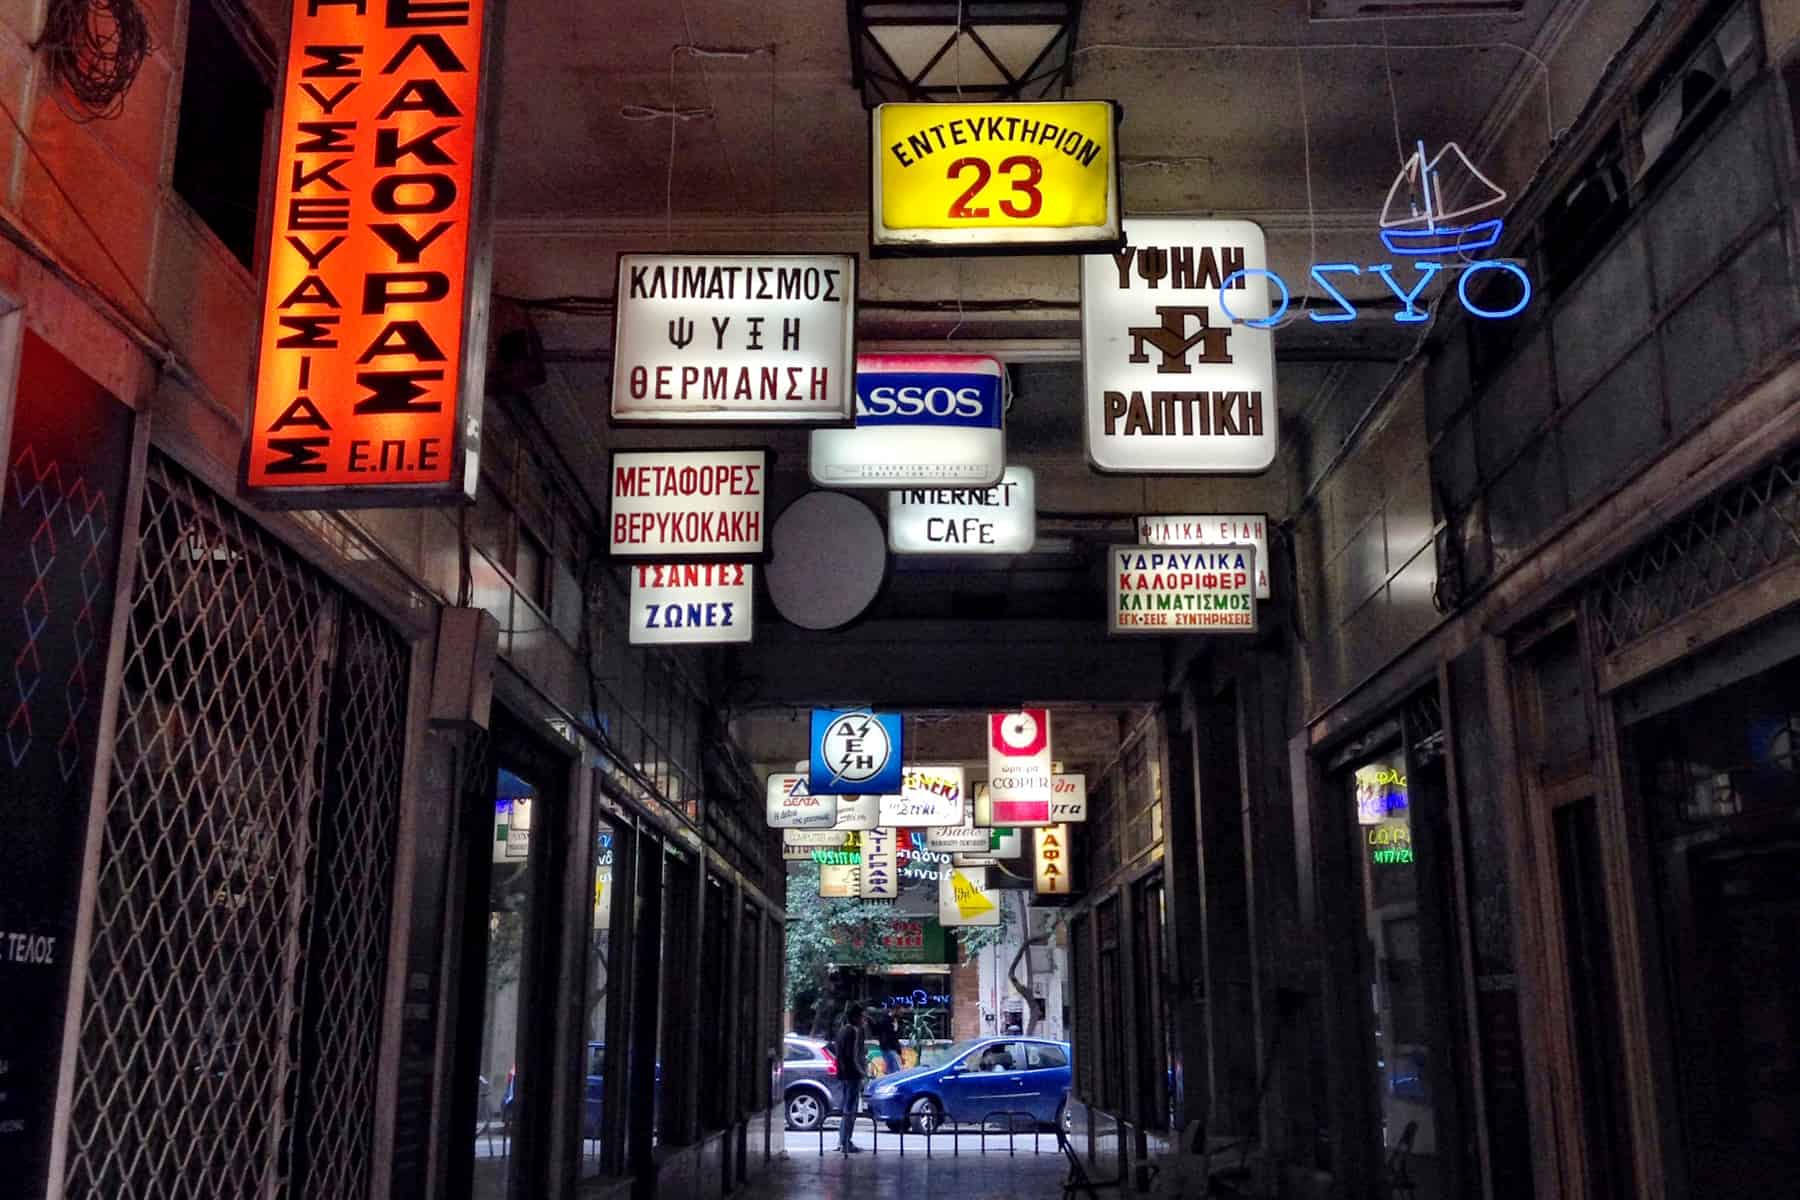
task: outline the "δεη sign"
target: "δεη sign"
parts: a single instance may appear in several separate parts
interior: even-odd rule
[[[990,485],[998,480],[1004,467],[1004,420],[1008,377],[1004,365],[990,356],[869,354],[857,357],[855,429],[815,429],[810,436],[809,471],[815,484],[836,488],[960,485]]]
[[[1139,546],[1112,546],[1109,551],[1110,602],[1109,633],[1255,633],[1257,626],[1254,586],[1256,553],[1254,548],[1212,546],[1180,549]]]
[[[1274,462],[1277,444],[1273,331],[1241,322],[1268,316],[1270,305],[1265,242],[1261,228],[1248,221],[1136,217],[1126,223],[1127,244],[1117,252],[1082,258],[1082,348],[1088,455],[1097,469],[1124,472],[1261,472]],[[1220,310],[1221,296],[1231,296],[1231,314]]]
[[[863,710],[839,710],[815,709],[811,716],[811,751],[808,786],[814,794],[829,795],[897,792],[901,787],[902,726],[899,714],[878,714]]]
[[[758,450],[614,451],[610,468],[609,552],[616,558],[688,561],[711,559],[746,559],[763,557],[765,541],[764,515],[768,472],[768,451]]]
[[[857,262],[852,255],[621,255],[618,263],[611,411],[614,420],[670,422],[811,422],[847,420],[851,409]]]
[[[1139,542],[1145,545],[1164,546],[1243,545],[1253,546],[1256,552],[1256,573],[1255,594],[1258,601],[1270,599],[1266,514],[1201,514],[1195,515],[1141,516],[1138,520]]]
[[[1008,466],[999,483],[987,488],[905,488],[889,492],[889,545],[893,552],[923,554],[1028,554],[1035,541],[1035,476],[1029,468]]]
[[[637,564],[630,566],[628,643],[653,645],[738,643],[751,641],[753,592],[749,565],[738,563]]]
[[[883,104],[873,111],[872,247],[876,253],[956,253],[981,248],[1017,250],[1116,246],[1121,212],[1116,144],[1117,108],[1110,101],[1075,101],[971,103],[936,102]]]

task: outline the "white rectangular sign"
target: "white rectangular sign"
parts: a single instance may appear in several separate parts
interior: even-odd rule
[[[990,714],[988,758],[991,821],[999,826],[1035,826],[1049,823],[1053,790],[1050,712],[1046,709],[1028,709],[1010,713]]]
[[[1254,592],[1255,550],[1251,547],[1201,547],[1182,549],[1116,545],[1109,548],[1108,571],[1110,586],[1109,625],[1110,633],[1254,633],[1258,627]]]
[[[743,643],[751,641],[753,593],[750,565],[737,563],[638,564],[630,566],[628,643],[636,645]]]
[[[909,766],[903,769],[902,792],[898,797],[881,797],[880,825],[892,827],[911,828],[961,825],[965,817],[963,768],[959,765]]]
[[[1070,874],[1071,860],[1069,855],[1070,839],[1068,825],[1058,824],[1033,830],[1034,890],[1039,895],[1068,895],[1072,889]]]
[[[998,893],[988,887],[988,867],[964,867],[951,865],[942,869],[939,876],[939,921],[942,926],[996,926],[1000,924]]]
[[[1036,537],[1035,478],[1030,468],[1008,466],[998,484],[987,488],[908,488],[889,491],[889,546],[896,553],[933,554],[1022,554],[1030,552]]]
[[[820,486],[842,488],[991,485],[999,479],[1004,466],[1004,420],[1010,378],[1003,363],[989,356],[939,354],[871,354],[858,356],[854,429],[817,429],[810,434],[809,475]]]
[[[1058,774],[1054,777],[1054,786],[1051,813],[1052,820],[1061,823],[1081,823],[1087,821],[1087,787],[1084,773]]]
[[[837,795],[837,817],[834,829],[842,831],[862,831],[876,828],[879,822],[880,795]]]
[[[767,823],[771,828],[831,830],[836,821],[836,796],[814,796],[807,790],[805,774],[771,773],[766,784],[766,807]]]
[[[824,898],[852,899],[858,896],[861,868],[859,864],[820,864],[819,897]]]
[[[1271,287],[1263,231],[1251,221],[1132,217],[1125,222],[1126,247],[1114,254],[1090,254],[1081,259],[1083,367],[1088,456],[1104,472],[1255,473],[1268,469],[1276,457],[1277,421],[1272,329],[1251,324],[1271,317]]]
[[[899,888],[898,862],[895,830],[888,828],[874,828],[862,834],[862,868],[859,894],[865,899],[897,899]]]
[[[611,414],[618,421],[745,423],[752,422],[841,422],[851,417],[857,263],[854,255],[620,255],[618,264]]]
[[[686,562],[709,559],[747,559],[763,557],[768,454],[764,449],[613,452],[610,468],[609,552],[616,558],[660,559]]]
[[[813,849],[831,849],[835,850],[848,848],[854,841],[854,835],[850,832],[834,827],[824,829],[808,829],[783,827],[783,848],[802,849],[809,853]]]
[[[1144,516],[1138,518],[1139,542],[1148,546],[1250,545],[1256,549],[1256,571],[1255,594],[1259,601],[1270,599],[1267,529],[1266,514],[1221,515],[1217,514]]]
[[[928,828],[927,833],[927,849],[938,852],[988,853],[990,841],[990,830],[966,823],[961,825]],[[965,821],[972,821],[972,806],[965,817]]]

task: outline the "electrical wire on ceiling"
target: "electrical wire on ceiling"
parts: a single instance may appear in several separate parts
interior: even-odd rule
[[[1542,74],[1546,108],[1547,140],[1553,144],[1556,139],[1550,65],[1543,57],[1527,47],[1504,41],[1467,42],[1391,43],[1385,38],[1382,42],[1276,43],[1246,42],[1179,44],[1150,44],[1099,42],[1076,48],[1072,53],[1072,58],[1103,52],[1130,53],[1177,53],[1190,55],[1214,51],[1270,52],[1366,50],[1387,53],[1397,51],[1509,50],[1531,61]]]
[[[44,27],[33,49],[42,51],[63,89],[52,92],[57,104],[77,123],[118,117],[123,111],[127,95],[152,45],[147,22],[134,0],[52,0],[44,16]],[[66,100],[71,98],[80,111],[72,110]]]

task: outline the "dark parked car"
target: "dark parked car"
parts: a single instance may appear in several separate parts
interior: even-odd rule
[[[603,1078],[606,1059],[605,1043],[591,1040],[588,1044],[588,1058],[585,1078],[582,1135],[585,1139],[599,1137],[602,1111]],[[517,1080],[517,1066],[508,1071],[506,1090],[502,1099],[501,1114],[504,1127],[511,1132]],[[657,1115],[660,1116],[661,1084],[660,1063],[656,1063],[654,1091]]]
[[[802,1131],[815,1131],[839,1101],[837,1064],[828,1044],[822,1040],[788,1035],[784,1040],[784,1053],[781,1071],[781,1096],[787,1128]]]
[[[1044,1127],[1067,1126],[1071,1073],[1068,1043],[1024,1037],[984,1037],[954,1045],[939,1065],[913,1068],[874,1080],[867,1100],[876,1117],[897,1131],[910,1127],[915,1132],[932,1133],[945,1119],[972,1126],[995,1114],[1025,1114]]]

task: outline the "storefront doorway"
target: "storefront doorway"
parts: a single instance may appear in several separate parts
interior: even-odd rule
[[[1793,986],[1794,947],[1800,943],[1800,657],[1635,720],[1626,728],[1627,762],[1651,831],[1683,1152],[1686,1195],[1774,1195],[1790,1190],[1800,1173],[1800,992]],[[1660,704],[1638,703],[1628,719]]]

